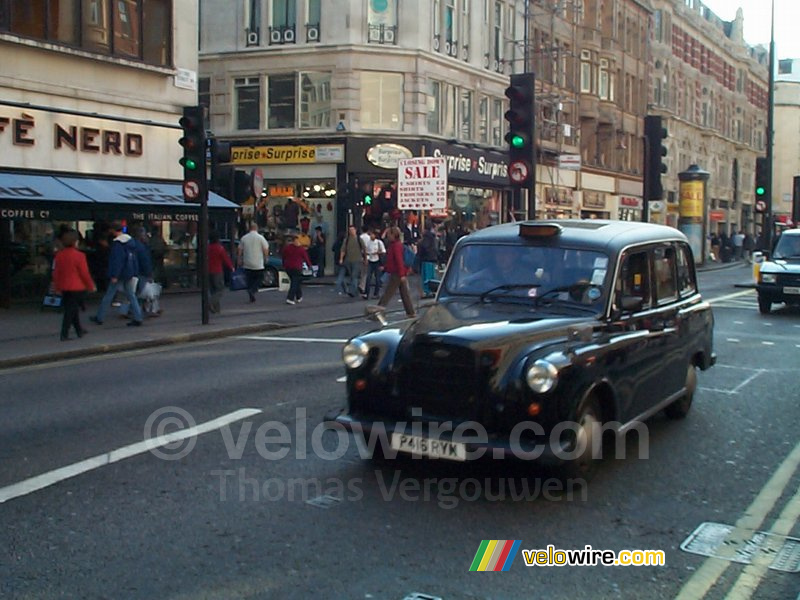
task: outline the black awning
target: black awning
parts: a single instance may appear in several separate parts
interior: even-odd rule
[[[10,172],[0,172],[0,218],[53,219],[68,219],[93,220],[96,216],[144,219],[142,220],[197,220],[199,213],[199,204],[190,204],[184,202],[180,183],[139,180],[124,180],[74,177],[57,174],[45,175]],[[209,193],[209,210],[214,211],[231,211],[237,209],[237,205],[214,193]]]

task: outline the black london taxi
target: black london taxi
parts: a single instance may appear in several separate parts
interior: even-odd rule
[[[793,305],[800,305],[800,229],[790,229],[784,231],[777,240],[770,256],[760,266],[757,279],[757,289],[759,310],[763,314],[769,314],[773,303],[783,303]]]
[[[496,459],[515,456],[560,465],[563,470],[582,473],[597,465],[599,440],[611,431],[620,436],[664,408],[668,417],[681,418],[688,413],[697,384],[697,369],[705,370],[714,364],[712,310],[698,290],[692,251],[685,236],[674,228],[646,223],[597,220],[557,220],[510,223],[486,228],[458,240],[437,290],[435,302],[417,319],[393,323],[350,339],[342,350],[346,371],[347,409],[330,418],[367,441],[368,454],[390,459],[399,453],[462,461],[485,456]]]

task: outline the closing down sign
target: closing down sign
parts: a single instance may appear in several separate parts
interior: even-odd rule
[[[446,159],[442,157],[415,157],[417,158],[401,159],[398,164],[398,210],[433,210],[442,211],[446,210],[447,192],[447,174]]]

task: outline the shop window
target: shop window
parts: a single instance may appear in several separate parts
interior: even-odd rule
[[[268,129],[295,128],[296,95],[295,94],[295,73],[290,74],[274,75],[268,77]]]
[[[301,86],[301,94],[299,118],[300,128],[314,128],[329,127],[331,123],[331,73],[314,73],[310,72],[300,74]]]
[[[394,73],[363,71],[361,75],[361,89],[360,93],[361,107],[361,124],[363,129],[376,129],[401,130],[403,125],[402,111],[403,105],[403,75],[399,73]]]
[[[240,130],[260,129],[260,82],[258,77],[246,77],[244,78],[235,78],[234,83],[235,100],[237,109],[236,120],[236,127]]]

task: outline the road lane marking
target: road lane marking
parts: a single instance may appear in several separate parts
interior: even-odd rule
[[[241,409],[196,426],[138,442],[41,474],[11,485],[0,488],[0,503],[35,492],[67,479],[72,478],[84,473],[169,444],[219,429],[229,424],[261,413],[262,409]]]
[[[774,342],[768,341],[762,341],[761,344],[767,346],[774,346],[775,344]]]
[[[729,342],[734,343],[740,343],[740,339],[732,338],[729,338],[725,341]]]
[[[342,376],[338,378],[337,377],[336,382],[341,383],[343,383],[347,381],[347,376]]]
[[[708,304],[714,304],[725,301],[731,299],[741,297],[746,295],[753,294],[753,290],[743,290],[745,291],[736,292],[729,294],[717,297],[707,300]]]
[[[269,336],[261,336],[251,335],[249,336],[238,336],[238,339],[245,339],[261,341],[276,341],[299,342],[305,342],[310,343],[315,342],[328,343],[343,344],[347,342],[347,339],[314,338],[299,338],[291,337]]]
[[[761,489],[759,493],[735,524],[735,529],[743,529],[758,530],[766,517],[780,498],[784,490],[792,478],[800,463],[800,441],[773,473],[769,480]],[[696,600],[705,596],[732,563],[726,560],[717,558],[710,558],[705,560],[701,566],[684,585],[675,600]]]
[[[747,600],[752,597],[767,572],[770,565],[775,557],[771,554],[764,552],[755,555],[751,564],[747,565],[736,581],[726,597],[732,600]],[[800,517],[800,487],[784,508],[768,533],[787,537]]]

